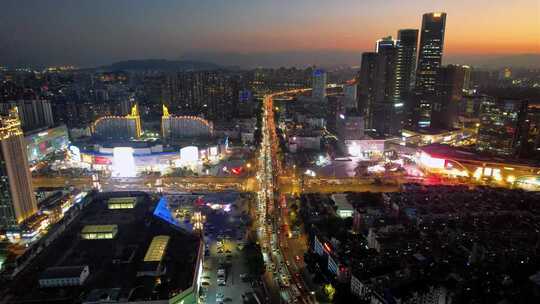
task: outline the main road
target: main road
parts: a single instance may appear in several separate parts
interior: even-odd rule
[[[167,177],[145,176],[132,178],[120,178],[100,177],[97,182],[103,191],[120,191],[124,189],[147,191],[154,191],[160,187],[164,193],[170,190],[193,191],[210,191],[233,190],[251,192],[256,192],[260,190],[260,179],[252,176],[236,177],[218,177],[212,176],[190,177]],[[349,191],[393,192],[398,190],[401,183],[407,180],[397,180],[390,184],[384,185],[373,185],[375,178],[344,178],[306,177],[302,180],[297,176],[281,172],[275,179],[275,183],[282,194],[315,193],[331,193]],[[60,188],[73,187],[85,190],[93,189],[97,184],[89,177],[46,176],[32,177],[34,188]]]
[[[290,268],[291,260],[284,257],[284,244],[281,240],[281,227],[282,223],[279,219],[283,210],[276,198],[281,198],[280,184],[278,181],[282,171],[282,165],[278,157],[279,145],[275,126],[273,100],[274,96],[298,92],[297,90],[267,95],[263,99],[261,131],[262,136],[258,158],[257,173],[258,188],[257,203],[257,235],[262,248],[267,270],[265,281],[269,291],[269,298],[272,303],[291,303],[297,299],[301,303],[312,303],[313,299],[306,293],[306,289],[298,275],[298,270]]]

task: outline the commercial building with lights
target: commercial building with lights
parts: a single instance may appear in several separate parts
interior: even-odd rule
[[[480,122],[476,145],[476,149],[479,151],[502,156],[514,156],[518,154],[526,135],[525,122],[527,115],[528,102],[525,100],[510,100],[506,99],[483,104],[484,106],[480,114]]]
[[[0,287],[3,295],[8,296],[13,302],[32,301],[36,303],[62,301],[66,303],[101,303],[105,297],[109,303],[156,303],[193,304],[198,303],[199,286],[204,252],[204,244],[197,233],[183,229],[175,219],[162,199],[158,203],[145,193],[101,193],[81,207],[77,217],[67,224],[53,242],[42,248],[33,262],[34,271],[24,271],[14,277],[13,281]],[[25,288],[16,288],[24,284]]]
[[[460,178],[470,179],[477,182],[487,182],[491,184],[509,186],[531,190],[536,190],[540,189],[540,164],[520,162],[514,159],[485,156],[479,154],[474,151],[466,150],[439,144],[425,146],[420,148],[417,157],[417,163],[429,173]]]
[[[214,131],[212,123],[202,118],[194,116],[175,116],[170,114],[168,108],[163,104],[163,114],[161,122],[162,134],[162,138],[167,141],[173,141],[181,139],[197,137],[211,137]]]
[[[32,181],[26,151],[26,143],[21,128],[21,124],[18,115],[17,108],[13,108],[7,116],[0,116],[0,227],[4,229],[15,229],[26,220],[33,216],[37,211],[37,205],[36,198],[33,192]]]
[[[61,153],[67,150],[70,142],[67,128],[64,124],[56,127],[45,129],[41,129],[25,134],[25,139],[27,146],[28,163],[33,164],[46,159],[56,153]]]
[[[402,136],[403,140],[407,146],[411,146],[415,147],[428,145],[438,143],[454,145],[467,140],[474,138],[476,134],[472,130],[466,129],[455,129],[449,130],[445,129],[425,128],[417,128],[413,129],[402,129]]]
[[[105,116],[97,119],[92,125],[92,134],[96,137],[106,139],[136,139],[140,138],[142,131],[141,123],[138,106],[134,105],[131,110],[131,113],[125,116]]]
[[[193,145],[192,141],[186,142],[178,147],[170,147],[164,148],[162,144],[158,141],[154,142],[140,142],[128,141],[126,142],[112,142],[97,144],[87,149],[81,149],[72,147],[70,150],[70,157],[73,161],[73,165],[97,171],[112,171],[112,176],[121,177],[131,177],[135,176],[140,172],[157,172],[166,173],[172,168],[186,166],[196,167],[203,162],[216,162],[220,160],[226,148],[225,146],[206,141],[201,141]]]

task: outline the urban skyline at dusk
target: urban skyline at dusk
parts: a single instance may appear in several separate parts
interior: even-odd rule
[[[202,59],[243,66],[253,65],[249,58],[269,58],[269,62],[306,65],[300,58],[307,55],[312,64],[359,64],[359,53],[373,49],[375,40],[388,35],[396,37],[398,29],[421,27],[420,14],[429,11],[445,11],[448,15],[446,31],[445,54],[450,61],[473,61],[484,56],[500,56],[530,54],[540,54],[540,27],[539,4],[536,0],[502,1],[442,1],[438,2],[415,0],[403,5],[398,1],[292,1],[263,2],[257,1],[98,1],[77,3],[62,0],[42,1],[9,1],[2,2],[0,36],[4,42],[0,50],[1,65],[53,65],[68,64],[91,67],[122,60],[158,58],[173,59]]]
[[[7,1],[0,2],[0,304],[95,304],[99,303],[206,304],[540,304],[540,29],[538,0],[499,1],[298,0],[252,1],[226,0]]]

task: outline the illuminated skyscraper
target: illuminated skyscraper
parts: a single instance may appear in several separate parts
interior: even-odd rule
[[[325,71],[320,69],[316,69],[313,73],[312,97],[317,98],[322,100],[326,97],[326,93],[327,75]]]
[[[401,104],[408,113],[413,110],[414,106],[411,94],[413,87],[414,89],[416,62],[416,56],[418,40],[418,29],[403,29],[398,31],[398,38],[396,45],[397,50],[395,64],[395,73],[394,98],[396,104]]]
[[[412,108],[412,115],[409,121],[411,125],[422,127],[430,127],[431,123],[432,99],[436,89],[437,74],[438,70],[441,66],[443,51],[446,13],[427,13],[423,15],[417,69],[415,83],[415,95],[413,104],[411,104]]]
[[[495,102],[485,103],[480,115],[480,125],[478,131],[476,147],[477,150],[503,156],[513,156],[518,154],[524,140],[525,122],[527,116],[528,102],[524,100],[503,99]]]
[[[416,89],[421,94],[432,94],[435,90],[435,84],[437,76],[437,70],[441,65],[443,52],[446,15],[447,14],[438,12],[436,13],[427,13],[423,15],[419,52],[416,82]]]
[[[21,123],[18,115],[17,108],[13,108],[8,115],[0,117],[0,227],[7,228],[11,228],[15,227],[37,212],[37,203],[34,195],[27,157],[25,140],[21,128]]]
[[[367,129],[375,129],[378,133],[386,135],[399,135],[401,130],[403,103],[396,102],[395,95],[397,49],[395,40],[389,36],[381,39],[377,40],[374,53],[369,52],[362,54],[362,62],[359,76],[360,106],[365,116],[365,121]]]

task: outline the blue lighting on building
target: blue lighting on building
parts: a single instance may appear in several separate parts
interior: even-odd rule
[[[154,211],[153,215],[179,228],[181,228],[179,221],[175,218],[170,210],[167,201],[166,197],[162,197],[157,204]]]

